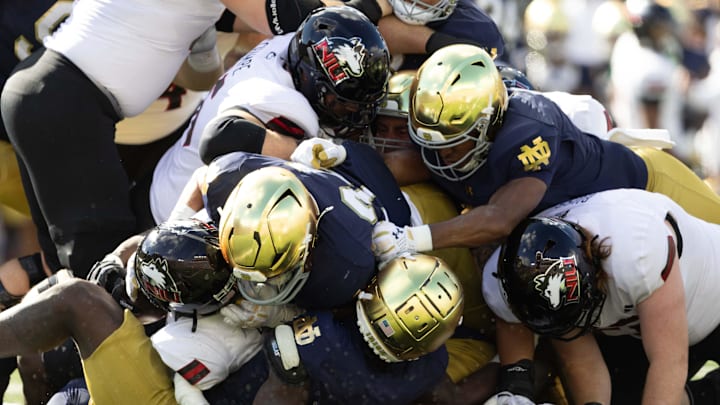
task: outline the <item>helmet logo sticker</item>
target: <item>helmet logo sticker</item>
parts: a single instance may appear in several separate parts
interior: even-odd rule
[[[359,37],[354,37],[349,39],[341,37],[324,38],[312,46],[313,51],[318,60],[332,82],[336,86],[351,77],[359,77],[364,73],[363,62],[367,52],[365,46]]]
[[[150,292],[155,296],[169,302],[181,302],[178,289],[174,281],[169,274],[167,261],[165,259],[157,258],[150,261],[142,261],[140,267],[140,271],[142,275],[143,283],[146,290]]]
[[[577,270],[575,257],[561,257],[557,259],[548,259],[542,257],[542,252],[536,252],[536,265],[548,266],[545,272],[534,277],[535,288],[549,303],[551,309],[556,310],[564,305],[572,303],[578,303],[580,292],[579,275]]]

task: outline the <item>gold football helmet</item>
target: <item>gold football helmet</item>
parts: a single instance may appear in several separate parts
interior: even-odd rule
[[[366,291],[360,293],[356,306],[358,326],[364,338],[376,354],[387,362],[396,362],[415,359],[425,354],[435,351],[452,335],[461,321],[464,301],[462,287],[459,280],[443,260],[432,256],[417,254],[417,255],[393,259],[373,280]]]
[[[400,118],[406,121],[408,116],[410,90],[416,71],[414,70],[403,70],[395,73],[390,77],[388,84],[388,93],[385,102],[381,104],[377,112],[376,122],[384,117]],[[410,139],[401,139],[379,136],[377,129],[377,125],[373,125],[372,132],[367,132],[359,138],[360,142],[366,143],[372,146],[381,153],[388,152],[392,150],[405,149],[412,147]]]
[[[287,303],[292,300],[307,280],[309,273],[305,268],[305,263],[316,234],[318,215],[318,207],[312,195],[292,172],[280,167],[264,167],[248,174],[239,182],[228,198],[222,211],[219,229],[221,250],[225,259],[234,269],[233,274],[239,279],[238,286],[244,298],[262,305]]]
[[[411,138],[421,146],[423,158],[428,168],[435,173],[452,181],[462,180],[470,176],[485,163],[492,140],[488,134],[489,127],[500,124],[507,106],[508,98],[506,89],[491,56],[482,48],[470,45],[458,44],[442,48],[429,57],[421,66],[411,88],[409,120]],[[472,141],[473,147],[456,162],[444,163],[438,151],[443,149],[456,147]]]

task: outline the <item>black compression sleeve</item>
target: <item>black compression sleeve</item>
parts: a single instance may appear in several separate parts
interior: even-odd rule
[[[323,6],[322,0],[266,0],[266,14],[268,21],[270,30],[276,35],[280,35],[297,30],[301,23],[310,12],[315,9]]]
[[[373,23],[377,25],[378,21],[382,16],[382,10],[376,0],[347,0],[345,4],[356,9],[360,11],[368,17]]]
[[[252,153],[261,153],[265,137],[266,129],[239,116],[219,116],[210,121],[205,128],[200,140],[199,149],[199,153],[202,160],[205,164],[208,164],[217,157],[228,153],[241,151]]]

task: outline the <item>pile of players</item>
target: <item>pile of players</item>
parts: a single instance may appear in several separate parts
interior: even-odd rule
[[[666,144],[657,132],[615,129],[626,145],[606,139],[611,128],[604,109],[589,97],[535,92],[521,73],[495,63],[503,42],[492,29],[465,41],[433,31],[424,46],[430,56],[416,69],[392,73],[389,45],[375,24],[384,12],[362,3],[303,11],[297,32],[278,32],[289,20],[270,18],[279,6],[268,2],[268,20],[277,28],[225,72],[206,95],[179,138],[157,162],[140,200],[143,210],[132,211],[126,177],[82,176],[91,159],[79,160],[60,149],[32,147],[35,137],[59,143],[77,132],[72,142],[103,162],[117,159],[110,137],[117,119],[140,112],[172,78],[166,77],[143,90],[122,87],[134,73],[104,74],[84,47],[72,41],[116,7],[127,17],[137,16],[137,8],[77,3],[69,21],[47,42],[48,48],[21,64],[2,92],[2,114],[16,150],[33,217],[40,228],[44,252],[16,263],[34,289],[22,300],[5,285],[0,298],[9,309],[0,314],[0,356],[27,355],[61,346],[76,345],[84,374],[61,390],[59,401],[76,402],[78,386],[85,387],[95,403],[447,403],[607,403],[669,402],[720,403],[715,374],[690,384],[685,382],[707,360],[719,360],[714,343],[720,321],[712,301],[720,259],[720,198],[678,160],[654,145]],[[217,53],[205,43],[207,28],[223,12],[220,6],[188,27],[187,38],[161,38],[179,46],[162,70],[175,72],[188,50],[196,71],[217,69]],[[390,9],[406,23],[449,23],[464,2],[442,2],[408,10],[395,3]],[[64,115],[88,117],[82,124],[57,117],[57,126],[27,118],[61,103]],[[187,4],[163,15],[167,24],[189,18]],[[160,62],[148,38],[144,71]],[[66,160],[76,175],[48,170]],[[64,278],[63,266],[88,279]],[[160,328],[149,332],[142,325],[153,321]],[[556,374],[564,388],[552,387]],[[42,280],[45,266],[53,275]]]

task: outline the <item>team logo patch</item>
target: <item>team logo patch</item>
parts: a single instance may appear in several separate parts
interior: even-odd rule
[[[528,172],[532,172],[541,170],[542,166],[547,166],[550,164],[549,160],[552,154],[548,142],[543,140],[542,137],[538,136],[532,140],[532,146],[526,145],[522,145],[520,148],[520,154],[517,155],[517,159],[522,163],[524,171]]]
[[[334,84],[336,86],[351,77],[359,77],[365,72],[362,63],[367,53],[366,48],[359,37],[354,37],[349,39],[341,37],[326,37],[312,46],[313,52],[323,68]]]
[[[160,258],[155,258],[149,261],[141,261],[138,271],[143,284],[143,288],[155,296],[168,302],[181,302],[179,290],[175,282],[169,273],[167,260]]]
[[[545,273],[535,276],[534,280],[535,284],[535,290],[539,292],[545,300],[547,300],[551,309],[556,310],[565,305],[578,303],[580,294],[580,276],[577,270],[575,257],[561,257],[557,259],[553,259],[543,258],[541,252],[536,252],[536,264],[548,267]]]

